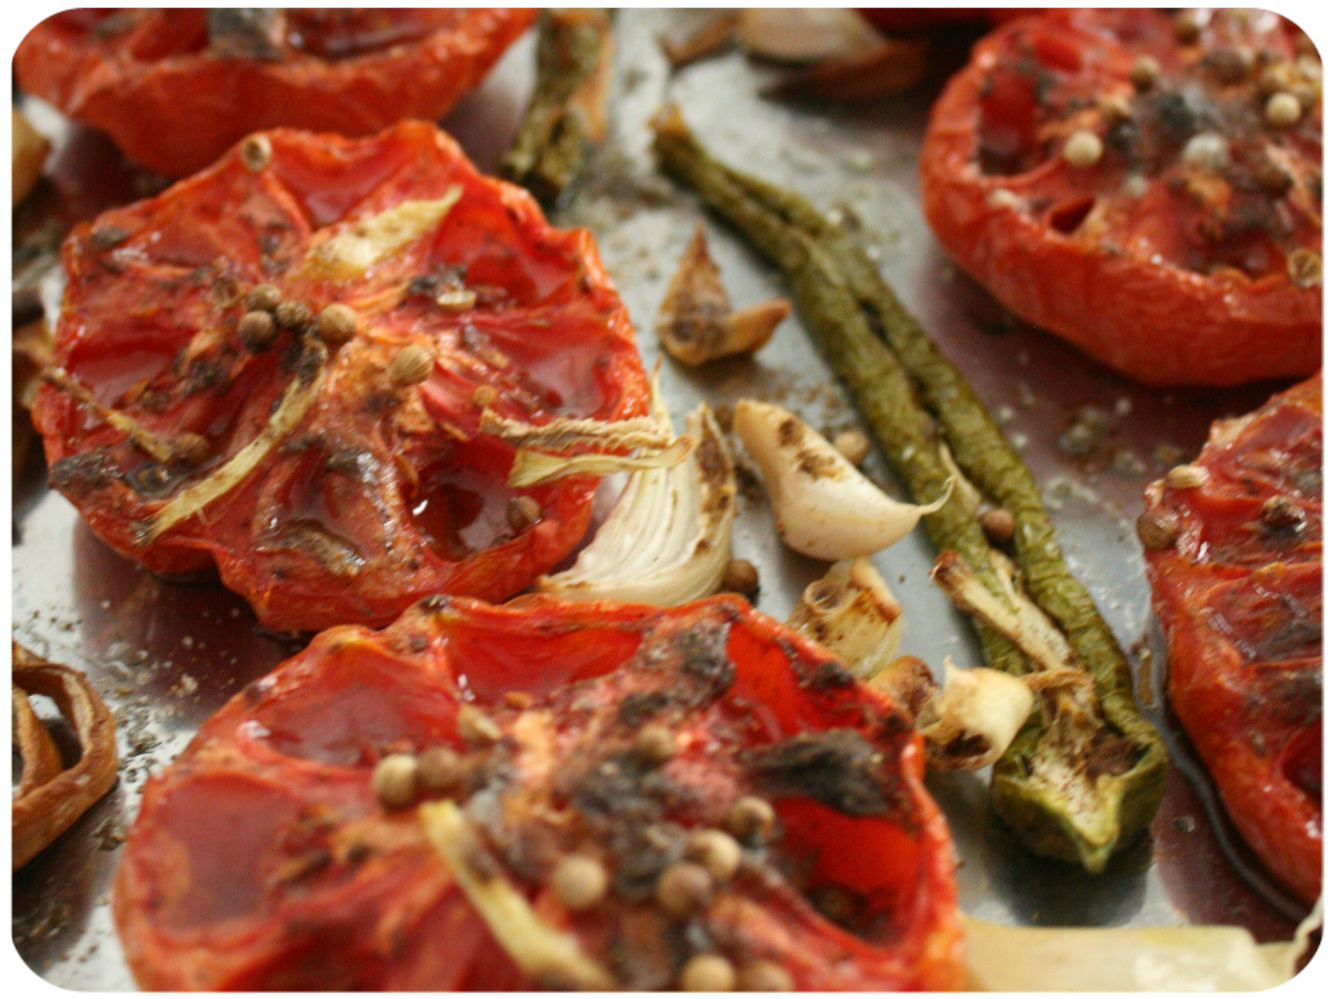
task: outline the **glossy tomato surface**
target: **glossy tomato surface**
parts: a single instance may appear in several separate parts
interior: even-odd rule
[[[1065,338],[1118,371],[1148,384],[1228,384],[1311,373],[1320,365],[1322,318],[1322,71],[1311,42],[1294,26],[1273,14],[1249,11],[1185,12],[1175,18],[1154,10],[1061,10],[1007,24],[978,43],[968,67],[951,80],[932,111],[921,158],[924,213],[946,250],[1005,306],[1036,325]]]
[[[546,929],[563,935],[606,976],[605,985],[639,990],[676,987],[686,961],[702,952],[724,957],[744,982],[757,966],[802,990],[948,989],[959,984],[961,941],[948,828],[922,786],[923,748],[909,718],[885,694],[859,683],[829,654],[731,596],[674,608],[565,603],[535,596],[500,608],[463,599],[423,601],[382,633],[355,626],[333,629],[222,707],[170,768],[149,782],[118,873],[113,908],[126,955],[139,983],[147,989],[285,988],[492,989],[558,985],[557,963],[522,970],[512,937],[502,945],[447,858],[426,838],[418,804],[450,798],[470,831],[469,869],[479,878],[508,886]],[[661,903],[661,875],[691,855],[692,834],[731,825],[731,808],[746,795],[768,803],[777,822],[737,836],[741,854],[686,911]],[[417,789],[415,799],[387,808],[372,789],[374,767],[387,753],[421,754],[450,749],[455,768],[447,790]],[[607,876],[604,894],[575,905],[553,885],[554,870],[570,854],[593,860]]]
[[[1273,875],[1308,903],[1320,892],[1322,844],[1322,386],[1318,377],[1277,396],[1252,415],[1216,424],[1194,467],[1202,471],[1202,484],[1172,489],[1169,478],[1149,486],[1146,511],[1140,521],[1155,609],[1168,637],[1170,703],[1210,772],[1235,825]]]
[[[644,412],[647,389],[628,314],[603,269],[589,233],[551,229],[526,192],[480,175],[450,138],[430,125],[409,122],[368,140],[278,130],[249,138],[210,169],[149,200],[114,210],[75,230],[62,249],[68,278],[57,334],[55,383],[42,387],[33,418],[44,437],[51,479],[111,546],[159,573],[191,573],[216,565],[224,584],[248,598],[262,623],[277,629],[315,629],[346,622],[386,623],[421,596],[444,592],[502,600],[567,555],[586,529],[595,481],[586,475],[518,492],[505,485],[514,450],[478,428],[484,408],[530,424],[564,416],[618,419]]]
[[[536,11],[519,9],[334,9],[138,9],[65,11],[42,22],[29,33],[15,53],[15,70],[22,88],[49,101],[74,118],[107,132],[132,159],[173,177],[204,168],[250,131],[283,126],[366,136],[406,118],[436,120],[481,79],[504,50],[529,25]]]

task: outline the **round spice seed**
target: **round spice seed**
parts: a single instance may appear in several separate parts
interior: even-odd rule
[[[776,825],[776,814],[771,804],[758,797],[748,795],[740,798],[732,805],[725,818],[724,825],[727,831],[741,843],[753,845],[761,845],[772,840]]]
[[[371,788],[380,804],[387,809],[396,809],[406,807],[414,800],[417,790],[418,766],[415,756],[403,753],[395,753],[384,757],[377,764],[371,776]]]
[[[552,875],[552,889],[565,907],[573,911],[582,911],[597,905],[606,895],[609,883],[608,875],[603,865],[594,858],[577,855],[568,855],[559,860]]]
[[[776,962],[764,960],[758,960],[743,965],[739,971],[737,986],[741,991],[764,992],[783,992],[795,990],[795,982],[792,976],[786,969]]]
[[[1090,130],[1080,129],[1072,133],[1066,140],[1062,148],[1062,158],[1071,166],[1077,168],[1085,168],[1093,166],[1100,160],[1103,154],[1103,143],[1099,136]]]
[[[506,513],[508,523],[511,529],[517,534],[531,527],[541,519],[542,509],[537,500],[530,496],[516,496],[510,500]]]
[[[417,759],[419,783],[425,790],[438,793],[451,793],[460,787],[466,773],[461,757],[449,747],[435,746],[423,751]]]
[[[736,972],[733,964],[724,957],[714,954],[699,954],[689,959],[682,969],[679,980],[680,988],[685,991],[706,992],[724,992],[734,990],[736,982]]]
[[[260,284],[252,287],[245,296],[245,305],[248,310],[256,310],[272,313],[282,301],[282,293],[277,287],[271,284]]]
[[[719,830],[701,830],[692,834],[686,848],[685,856],[705,868],[716,883],[726,882],[731,879],[739,868],[742,854],[740,846],[734,838]]]
[[[675,757],[677,750],[676,741],[670,730],[661,724],[647,723],[636,734],[633,747],[634,754],[644,761],[653,765],[660,765]]]
[[[712,896],[714,886],[712,877],[702,865],[687,861],[683,861],[671,865],[665,869],[656,882],[654,895],[659,905],[669,914],[678,918],[687,918],[706,907]]]
[[[321,310],[315,318],[315,329],[320,338],[331,345],[336,345],[348,342],[356,335],[358,324],[358,316],[353,309],[343,303],[332,303]]]
[[[255,309],[244,314],[238,323],[238,335],[243,345],[252,353],[261,352],[272,345],[277,335],[277,327],[271,314],[267,311]]]
[[[727,563],[720,585],[721,591],[738,593],[748,597],[753,597],[759,591],[759,578],[757,569],[749,560],[739,559],[732,559]]]
[[[429,378],[434,368],[434,358],[427,349],[417,344],[407,344],[395,354],[390,365],[390,378],[396,385],[405,386],[420,384]]]

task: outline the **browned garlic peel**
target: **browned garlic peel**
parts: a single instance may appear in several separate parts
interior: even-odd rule
[[[750,54],[777,61],[801,63],[854,57],[874,51],[883,44],[883,37],[863,18],[849,8],[772,8],[742,10],[738,27],[738,39]]]
[[[853,672],[865,680],[896,657],[900,638],[902,608],[879,573],[868,559],[862,557],[835,563],[823,578],[808,585],[787,620],[788,625],[841,657]]]
[[[488,853],[480,837],[454,801],[446,800],[419,805],[418,813],[428,839],[447,864],[475,911],[487,925],[495,939],[527,976],[544,985],[590,990],[607,991],[615,987],[615,979],[603,965],[583,951],[576,936],[543,923],[526,897],[508,881],[499,862],[491,857],[488,864],[476,864],[477,855]]]
[[[670,467],[642,469],[631,474],[612,512],[569,570],[537,579],[536,589],[570,600],[614,600],[670,606],[716,592],[730,559],[736,488],[734,463],[709,407],[703,404],[687,417],[687,436],[700,441],[690,460]],[[652,385],[653,415],[669,432],[670,422],[655,374]]]
[[[16,742],[20,745],[25,771],[12,803],[13,846],[12,868],[18,870],[62,834],[110,788],[115,780],[118,761],[112,714],[79,671],[44,661],[15,642],[12,646]],[[60,770],[60,759],[48,734],[27,703],[26,694],[37,694],[52,698],[77,733],[82,753],[78,763],[66,770]]]
[[[866,477],[818,433],[793,414],[777,406],[745,398],[735,408],[734,428],[760,469],[780,535],[790,548],[811,557],[832,560],[849,559],[872,554],[900,540],[914,528],[922,515],[937,511],[950,495],[952,480],[941,499],[925,507],[894,501]]]
[[[660,310],[656,330],[664,347],[673,358],[686,365],[695,366],[720,357],[753,353],[766,344],[779,323],[790,314],[791,306],[787,299],[779,298],[740,310],[733,311],[718,268],[708,252],[703,225],[699,223],[678,269],[670,283]]]

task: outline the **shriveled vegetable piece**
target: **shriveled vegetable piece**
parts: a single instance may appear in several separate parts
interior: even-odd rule
[[[1035,715],[996,767],[991,791],[998,811],[1033,851],[1077,862],[1093,872],[1103,869],[1111,853],[1145,828],[1161,799],[1167,755],[1159,737],[1133,704],[1128,664],[1089,595],[1065,565],[1034,480],[965,381],[893,295],[872,263],[844,231],[799,197],[720,164],[706,153],[674,110],[657,121],[656,150],[665,169],[698,190],[710,207],[731,222],[784,271],[807,324],[833,369],[847,382],[885,454],[918,502],[938,499],[948,475],[938,444],[942,435],[959,467],[979,490],[1014,516],[1016,560],[1031,599],[1057,624],[1095,684],[1094,720],[1113,750],[1093,758],[1072,758],[1056,734]],[[956,498],[923,520],[937,547],[956,549],[983,586],[1003,601],[1009,598],[991,557],[993,551],[966,501]],[[989,664],[1016,674],[1029,670],[1025,654],[990,627],[978,628]]]
[[[501,161],[501,175],[529,189],[538,199],[550,205],[580,172],[588,144],[601,141],[605,134],[606,97],[614,62],[614,39],[610,14],[600,10],[569,9],[543,11],[539,21],[537,51],[537,79],[513,146]]]
[[[115,783],[118,758],[112,716],[98,694],[79,671],[44,661],[15,642],[12,646],[14,695],[18,713],[15,735],[24,745],[24,776],[12,803],[13,842],[12,867],[18,869],[57,839]],[[59,770],[60,760],[48,734],[44,740],[32,727],[42,725],[26,704],[26,694],[39,694],[53,699],[77,733],[82,754],[78,762],[66,770]],[[33,772],[30,779],[28,770],[31,751]]]
[[[860,678],[868,679],[897,655],[902,627],[902,607],[872,563],[864,557],[836,562],[824,576],[807,587],[788,618],[787,624],[841,657]]]

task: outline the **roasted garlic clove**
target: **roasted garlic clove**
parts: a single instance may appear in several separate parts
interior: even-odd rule
[[[685,365],[696,366],[720,357],[752,353],[768,342],[777,326],[790,312],[790,302],[780,298],[733,312],[718,269],[708,252],[703,227],[700,223],[670,284],[660,310],[656,329],[665,349],[674,358]]]
[[[737,403],[734,428],[759,467],[782,539],[796,551],[815,558],[839,560],[872,554],[900,540],[914,527],[922,515],[937,511],[949,496],[949,490],[935,503],[925,507],[901,503],[890,498],[853,466],[833,445],[793,414],[780,407],[747,399]]]

